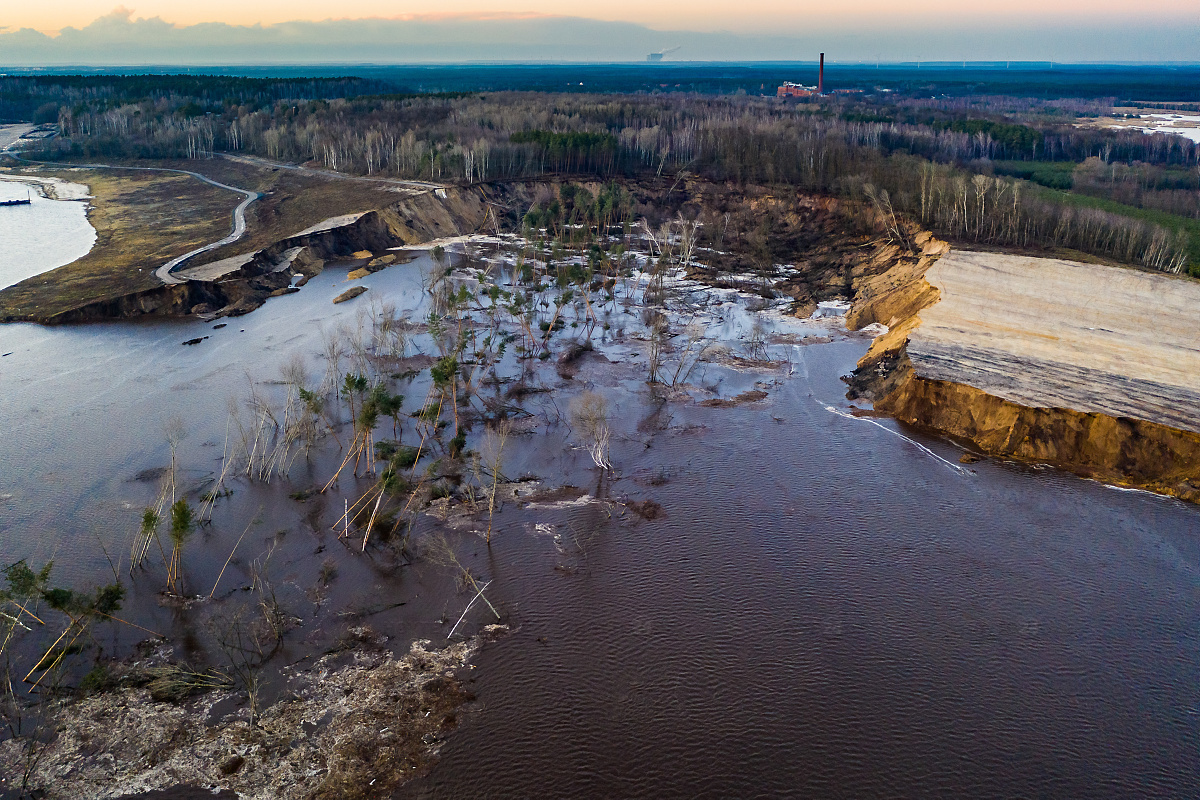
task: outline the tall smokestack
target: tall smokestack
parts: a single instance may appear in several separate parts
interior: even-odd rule
[[[824,54],[823,51],[820,55],[819,80],[818,81],[818,94],[823,94],[823,84],[824,62]]]

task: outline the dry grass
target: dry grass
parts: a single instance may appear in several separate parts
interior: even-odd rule
[[[97,243],[86,256],[70,264],[0,291],[0,319],[48,319],[95,301],[115,298],[160,286],[153,271],[171,259],[228,234],[238,196],[185,175],[136,171],[38,168],[20,171],[88,184],[94,197],[88,217],[97,232]],[[204,161],[137,162],[139,166],[156,166],[191,170],[227,184],[255,190],[264,195],[247,210],[247,235],[239,241],[206,255],[197,264],[256,250],[334,216],[381,208],[395,202],[401,196],[385,187],[345,180],[333,180],[220,159]]]
[[[108,170],[42,170],[29,171],[40,176],[53,176],[88,185],[93,196],[88,218],[97,231],[96,243],[91,252],[75,262],[27,280],[0,291],[0,319],[9,317],[44,319],[97,300],[121,296],[161,285],[152,271],[176,256],[229,233],[231,211],[238,201],[236,195],[179,174]]]
[[[383,186],[360,182],[310,176],[286,170],[254,166],[222,159],[200,162],[176,162],[171,165],[200,172],[218,181],[260,192],[264,195],[247,209],[247,235],[241,240],[204,256],[204,261],[213,261],[256,250],[293,235],[331,217],[383,208],[399,200],[401,195]]]

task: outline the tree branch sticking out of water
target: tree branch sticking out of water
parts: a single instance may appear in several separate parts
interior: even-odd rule
[[[609,458],[609,448],[611,437],[607,404],[602,396],[586,390],[571,401],[570,412],[574,427],[579,429],[584,440],[584,445],[596,466],[605,472],[613,469]]]

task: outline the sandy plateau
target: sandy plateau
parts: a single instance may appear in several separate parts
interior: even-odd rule
[[[955,251],[937,261],[922,277],[892,292],[925,308],[891,318],[892,331],[876,340],[852,379],[852,394],[875,400],[875,410],[967,440],[987,454],[1052,464],[1090,477],[1200,501],[1200,283],[1131,269],[1004,254]]]
[[[936,262],[925,277],[941,294],[941,301],[921,313],[922,324],[909,339],[908,354],[919,377],[964,383],[1018,404],[1039,407],[1055,407],[1136,418],[1200,433],[1200,283],[1135,270],[1003,254],[956,251]]]

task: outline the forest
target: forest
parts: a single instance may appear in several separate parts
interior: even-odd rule
[[[1005,247],[1067,249],[1171,272],[1200,271],[1200,146],[1183,137],[1079,125],[1111,108],[1111,100],[847,93],[796,103],[747,95],[502,92],[419,94],[389,92],[385,82],[355,78],[287,79],[182,76],[76,77],[0,78],[0,116],[58,122],[61,135],[38,145],[44,159],[206,159],[222,152],[236,152],[352,173],[470,184],[557,175],[626,179],[647,175],[694,176],[716,181],[790,185],[798,190],[854,198],[889,214],[908,214],[949,239]]]

